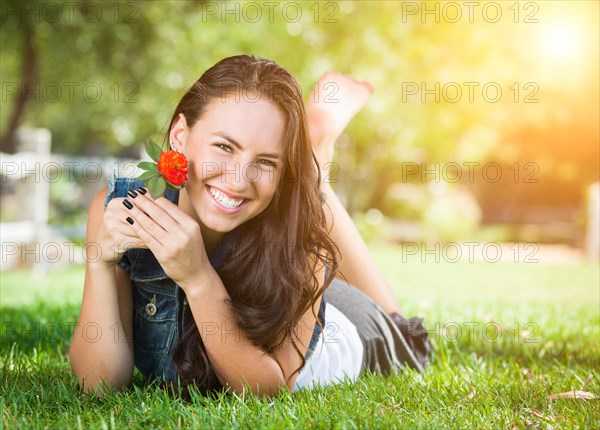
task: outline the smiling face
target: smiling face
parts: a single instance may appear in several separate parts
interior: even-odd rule
[[[170,135],[174,148],[184,153],[188,160],[188,180],[180,195],[180,208],[200,222],[205,241],[218,241],[226,233],[263,212],[271,202],[282,174],[282,160],[284,145],[285,118],[280,109],[264,97],[254,103],[232,95],[224,101],[218,97],[209,102],[203,115],[192,127],[188,127],[184,115],[180,114],[172,125]]]

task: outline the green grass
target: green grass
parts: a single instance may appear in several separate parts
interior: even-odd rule
[[[599,268],[593,264],[563,265],[493,263],[421,263],[418,257],[404,262],[400,249],[379,247],[374,252],[406,313],[426,316],[427,327],[435,344],[434,361],[424,374],[407,371],[385,378],[375,375],[363,375],[355,382],[291,394],[286,392],[271,400],[260,400],[251,395],[244,397],[218,395],[212,398],[195,395],[191,404],[170,397],[156,385],[144,383],[137,373],[131,388],[123,392],[109,394],[103,399],[82,394],[71,374],[66,352],[81,300],[83,269],[76,266],[38,278],[26,273],[2,273],[1,298],[1,383],[2,423],[4,428],[191,428],[254,427],[344,428],[598,428],[600,424],[600,400],[564,399],[548,400],[547,395],[582,388],[589,374],[594,375],[586,391],[600,395],[600,361]]]

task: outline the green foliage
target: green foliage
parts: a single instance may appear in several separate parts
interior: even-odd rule
[[[37,87],[26,108],[23,125],[50,127],[55,152],[119,155],[151,137],[162,139],[177,101],[202,72],[223,57],[243,53],[274,59],[295,74],[306,96],[325,70],[338,70],[373,84],[375,91],[366,109],[352,122],[337,151],[339,190],[344,191],[351,214],[376,207],[392,218],[413,212],[408,202],[389,195],[390,188],[399,185],[428,185],[432,177],[405,176],[406,163],[483,163],[492,159],[503,164],[505,174],[500,182],[460,180],[475,194],[487,213],[494,204],[578,205],[586,186],[598,178],[598,5],[594,2],[539,2],[533,25],[523,21],[530,7],[522,4],[518,20],[508,3],[502,5],[502,20],[493,23],[482,18],[480,7],[470,23],[465,9],[459,23],[429,15],[406,15],[406,2],[382,1],[300,2],[301,16],[296,20],[282,12],[289,2],[278,2],[272,14],[263,5],[261,17],[255,21],[243,1],[226,5],[216,2],[94,2],[100,11],[96,20],[83,1],[53,20],[51,14],[24,14],[19,2],[3,2],[1,28],[3,96],[0,125],[4,129],[18,97],[14,90],[21,81],[23,27],[32,28],[37,56]],[[556,15],[562,23],[580,31],[579,56],[565,62],[548,57],[538,42],[552,40]],[[512,180],[507,169],[515,163],[534,163],[539,167],[538,186]],[[502,89],[502,97],[496,101],[487,100],[483,89],[489,83]],[[43,2],[27,2],[31,10],[41,11]],[[459,100],[453,100],[452,88],[463,91]],[[420,221],[424,217],[422,209],[414,214]]]
[[[157,198],[164,193],[166,187],[166,183],[165,179],[161,176],[154,176],[146,181],[146,185],[148,188],[153,199]]]
[[[146,142],[146,143],[145,147],[146,151],[151,158],[153,160],[157,163],[158,163],[162,150],[153,140],[149,138]]]
[[[147,171],[140,175],[137,179],[144,181],[151,178],[156,176],[159,174],[155,167],[152,169]],[[142,163],[138,164],[138,167],[142,167],[139,165]]]
[[[142,162],[138,163],[137,167],[141,169],[147,170],[151,172],[158,172],[157,168],[157,164],[152,162]]]
[[[165,178],[165,177],[158,169],[158,163],[160,156],[163,151],[161,147],[149,138],[145,144],[146,151],[150,157],[150,158],[156,162],[140,162],[137,167],[147,171],[140,175],[137,179],[143,181],[153,199],[155,199],[162,195],[166,189],[178,190],[183,187],[180,185],[175,185]]]

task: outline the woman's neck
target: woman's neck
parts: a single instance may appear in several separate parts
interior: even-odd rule
[[[192,205],[188,195],[185,189],[179,190],[179,196],[178,205],[182,211],[194,219],[200,226],[203,240],[207,253],[210,253],[221,241],[224,235],[223,233],[213,231],[207,228],[201,221],[196,211]]]

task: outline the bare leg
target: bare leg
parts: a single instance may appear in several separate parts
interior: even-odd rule
[[[334,144],[352,118],[364,107],[372,91],[370,84],[364,82],[360,83],[344,75],[328,72],[318,82],[318,92],[311,94],[307,103],[307,114],[311,139],[315,153],[321,166],[332,161],[334,152]],[[346,281],[364,292],[389,313],[401,311],[391,290],[381,271],[373,259],[368,248],[347,212],[339,200],[329,183],[322,183],[322,190],[327,196],[327,220],[331,238],[338,245],[342,258],[340,271]],[[329,98],[324,97],[324,94],[331,94]]]

